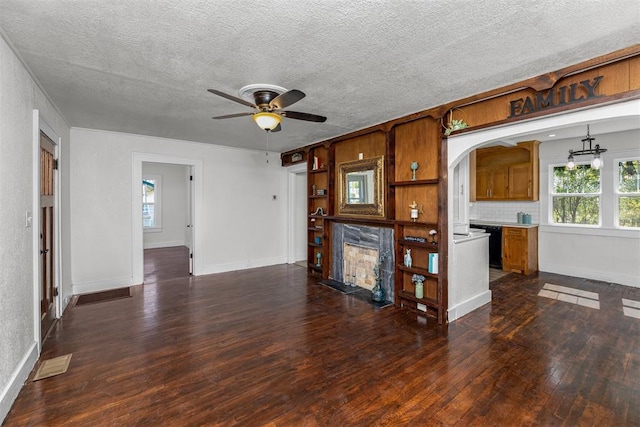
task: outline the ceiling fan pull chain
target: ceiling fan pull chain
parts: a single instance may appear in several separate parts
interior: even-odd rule
[[[269,130],[266,130],[267,136],[267,143],[265,155],[266,155],[266,163],[269,164],[269,157],[268,159],[269,153],[268,154],[269,146]]]

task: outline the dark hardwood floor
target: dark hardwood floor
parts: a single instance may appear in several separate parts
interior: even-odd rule
[[[640,301],[640,289],[544,273],[526,277],[510,274],[492,283],[493,302],[445,327],[393,307],[378,309],[308,279],[304,267],[282,265],[197,277],[171,275],[133,288],[133,297],[84,306],[69,307],[45,344],[41,359],[74,353],[67,374],[25,384],[5,422],[6,426],[112,426],[246,425],[250,426],[493,425],[497,426],[548,425],[640,425],[640,319],[623,315],[622,299]],[[597,293],[599,309],[547,297],[537,296],[546,283]],[[166,268],[171,257],[158,264]]]

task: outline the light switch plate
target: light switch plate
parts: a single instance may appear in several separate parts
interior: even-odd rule
[[[32,215],[31,211],[26,211],[25,218],[25,226],[26,228],[30,228],[32,225]]]

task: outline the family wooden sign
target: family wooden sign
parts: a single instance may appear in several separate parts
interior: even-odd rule
[[[546,92],[536,92],[534,96],[517,99],[510,101],[510,114],[509,118],[515,117],[519,117],[543,110],[583,102],[591,99],[600,97],[605,95],[596,93],[599,84],[604,76],[598,76],[591,80],[585,80],[565,86],[554,88]]]

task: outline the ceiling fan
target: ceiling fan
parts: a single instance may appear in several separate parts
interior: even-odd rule
[[[255,87],[259,85],[251,85],[241,89],[239,93],[253,96],[254,103],[245,100],[214,89],[208,89],[209,92],[238,103],[252,108],[257,111],[231,114],[213,117],[213,119],[223,119],[247,116],[251,115],[253,119],[261,129],[272,132],[276,132],[281,130],[281,118],[285,117],[298,120],[317,122],[324,122],[328,119],[323,116],[307,113],[292,111],[285,111],[283,109],[299,101],[306,96],[302,91],[294,89],[286,91],[285,89],[277,86]]]

